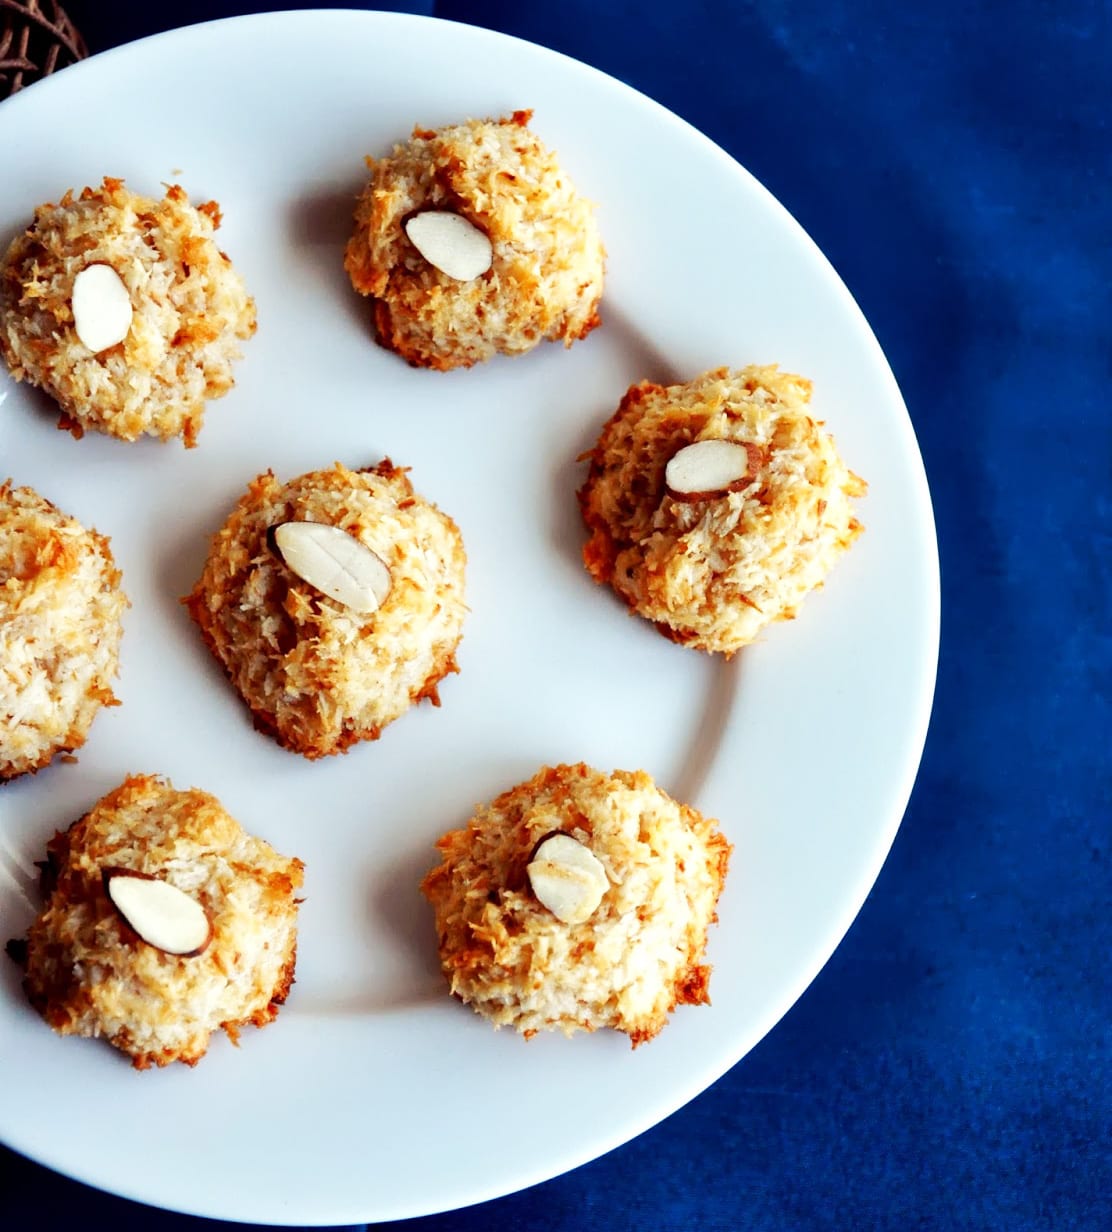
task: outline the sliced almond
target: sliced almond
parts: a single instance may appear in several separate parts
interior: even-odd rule
[[[326,523],[291,521],[273,528],[273,543],[284,562],[296,575],[322,593],[357,613],[366,614],[376,611],[385,600],[391,586],[391,571],[375,552],[343,529]]]
[[[668,462],[665,471],[665,484],[668,491],[675,499],[689,501],[718,496],[743,486],[750,476],[750,453],[744,443],[721,439],[708,439],[692,443],[677,451]]]
[[[111,266],[103,263],[93,263],[80,270],[74,280],[71,301],[75,330],[80,341],[92,352],[98,353],[123,341],[131,328],[133,311],[129,293],[121,278]]]
[[[467,219],[452,211],[428,210],[412,215],[405,224],[406,234],[423,257],[438,270],[459,281],[471,281],[486,272],[492,264],[493,250],[489,237]]]
[[[103,875],[105,891],[119,913],[143,941],[171,955],[189,957],[199,954],[207,947],[212,937],[212,922],[199,902],[168,882],[148,874],[126,869],[107,869]]]
[[[585,922],[598,907],[609,886],[609,879],[601,863],[591,850],[567,833],[556,832],[540,842],[526,871],[535,897],[562,922],[573,924]]]

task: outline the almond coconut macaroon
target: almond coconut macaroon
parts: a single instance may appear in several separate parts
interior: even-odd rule
[[[0,781],[42,769],[57,755],[83,746],[100,707],[117,704],[111,686],[117,672],[123,613],[128,605],[107,539],[61,511],[29,487],[15,488],[10,481],[0,484]]]
[[[667,796],[645,772],[605,774],[579,764],[548,767],[478,810],[465,828],[450,832],[437,842],[443,861],[426,876],[420,888],[434,906],[441,964],[453,994],[498,1026],[511,1025],[527,1037],[554,1028],[566,1034],[608,1027],[626,1033],[635,1047],[659,1034],[675,1006],[707,1003],[710,967],[703,961],[708,929],[714,921],[731,849],[714,822]]]
[[[598,325],[605,257],[591,204],[579,196],[557,159],[528,128],[532,112],[520,110],[507,118],[454,124],[434,131],[418,128],[386,158],[366,160],[373,176],[357,204],[354,233],[347,246],[345,265],[355,290],[373,298],[378,341],[414,365],[442,370],[470,366],[500,353],[518,355],[549,339],[571,345]]]
[[[590,470],[578,498],[590,536],[582,551],[586,568],[597,582],[609,584],[634,612],[653,622],[670,640],[728,657],[752,641],[769,622],[793,618],[804,597],[817,587],[862,529],[851,502],[865,493],[867,485],[844,465],[831,437],[811,414],[811,382],[770,366],[712,370],[685,384],[664,387],[648,382],[631,386],[588,455]]]
[[[24,965],[24,988],[32,1005],[58,1034],[102,1038],[129,1055],[138,1070],[180,1061],[192,1066],[206,1053],[212,1032],[224,1030],[235,1042],[243,1025],[265,1026],[274,1019],[294,980],[298,891],[303,879],[302,861],[278,854],[267,842],[246,833],[213,796],[199,790],[177,791],[162,777],[131,776],[48,844],[42,879],[46,903],[24,940],[9,942],[8,952]]]
[[[258,476],[215,537],[200,580],[185,601],[207,644],[253,714],[256,725],[286,747],[313,759],[342,751],[357,741],[374,739],[414,703],[426,698],[439,705],[438,682],[458,668],[455,657],[464,619],[465,552],[459,532],[452,520],[415,492],[404,469],[386,459],[372,469],[352,471],[338,463],[330,470],[308,473],[283,484],[269,472]]]
[[[233,386],[232,363],[241,356],[239,343],[256,331],[255,306],[237,272],[212,238],[222,216],[215,201],[192,206],[181,186],[170,186],[160,201],[131,193],[120,179],[105,178],[100,188],[65,193],[59,202],[38,206],[31,226],[13,241],[0,263],[0,350],[14,378],[39,387],[57,401],[63,413],[61,424],[79,437],[88,428],[131,442],[144,435],[196,444],[207,400],[223,395]]]

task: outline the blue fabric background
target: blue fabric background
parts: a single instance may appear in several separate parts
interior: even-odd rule
[[[1109,884],[1112,511],[1112,416],[1108,403],[1112,270],[1112,7],[1094,0],[902,4],[868,0],[771,0],[731,3],[459,2],[395,6],[490,26],[561,50],[627,81],[691,121],[743,163],[788,206],[834,263],[870,319],[904,392],[921,443],[936,508],[943,572],[943,641],[935,712],[918,783],[892,854],[857,923],[816,983],[766,1040],[704,1095],[638,1140],[562,1178],[481,1207],[397,1225],[409,1229],[637,1230],[654,1229],[1103,1229],[1112,1225]],[[0,1148],[0,1229],[63,1228],[82,1222],[155,1232],[187,1232],[221,1225],[152,1211],[65,1180]],[[66,6],[94,51],[180,23],[266,7],[209,2],[159,5],[74,0]]]

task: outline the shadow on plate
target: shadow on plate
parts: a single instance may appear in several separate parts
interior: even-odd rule
[[[681,802],[688,803],[697,799],[702,791],[707,775],[719,755],[720,747],[738,692],[742,671],[743,653],[726,662],[716,655],[712,662],[711,684],[706,694],[703,709],[681,763],[681,770],[671,788],[671,794]],[[701,652],[685,651],[677,646],[676,651],[704,657]]]
[[[182,599],[189,594],[202,573],[212,539],[242,494],[245,484],[237,480],[231,487],[226,501],[211,506],[183,504],[175,521],[165,523],[157,538],[151,541],[152,556],[148,567],[158,583],[155,598],[162,607],[175,636],[189,647],[189,652],[197,670],[207,676],[220,695],[228,694],[242,709],[243,704],[218,663],[206,646]]]
[[[380,986],[313,993],[291,998],[291,1006],[297,1013],[327,1017],[404,1012],[421,1005],[444,1001],[449,994],[437,960],[436,939],[431,910],[416,886],[436,860],[430,845],[422,844],[386,866],[376,864],[372,870],[364,870],[360,877],[368,888],[365,904],[365,925],[368,944],[377,936],[391,936],[401,945],[402,957],[391,964],[390,974]]]
[[[320,185],[311,192],[292,201],[286,217],[286,227],[291,249],[297,261],[308,263],[314,274],[326,272],[329,287],[341,308],[377,350],[377,343],[370,300],[354,291],[344,267],[344,250],[352,231],[356,200],[366,183],[366,177],[354,178],[339,184]]]
[[[578,508],[577,494],[588,474],[589,461],[583,457],[595,444],[604,425],[614,413],[629,386],[645,380],[664,385],[676,383],[682,379],[675,366],[652,340],[640,330],[628,314],[607,302],[604,295],[601,307],[602,323],[597,332],[601,335],[604,331],[609,345],[621,356],[622,377],[618,380],[605,404],[600,405],[573,440],[569,440],[552,472],[550,533],[551,541],[562,560],[572,562],[577,571],[582,572],[581,553],[585,530]],[[591,337],[577,346],[591,346]]]

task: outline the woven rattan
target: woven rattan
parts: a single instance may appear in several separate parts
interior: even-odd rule
[[[0,100],[28,85],[88,55],[83,39],[62,7],[51,0],[0,0]]]

